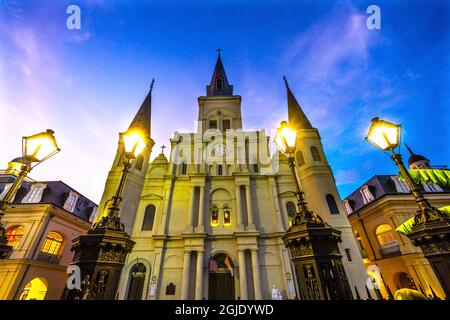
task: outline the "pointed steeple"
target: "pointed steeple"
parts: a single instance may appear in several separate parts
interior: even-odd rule
[[[409,146],[405,143],[405,145],[410,154],[410,156],[408,160],[408,164],[410,168],[415,167],[416,167],[417,163],[420,162],[420,167],[426,168],[430,168],[430,164],[429,159],[421,155],[415,154]]]
[[[293,126],[297,129],[313,129],[313,128],[309,120],[303,111],[289,87],[286,77],[284,75],[283,79],[284,79],[287,91],[288,109],[288,120],[289,124]]]
[[[130,125],[128,130],[133,129],[138,129],[143,131],[149,139],[151,135],[151,99],[152,91],[154,84],[154,78],[151,83],[150,89],[140,108],[136,114],[133,120]]]
[[[212,76],[210,84],[206,86],[207,96],[233,96],[233,86],[229,84],[225,71],[221,58],[220,53],[222,50],[218,48],[218,56],[213,75]]]

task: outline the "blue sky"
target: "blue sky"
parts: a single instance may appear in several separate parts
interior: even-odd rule
[[[38,180],[62,180],[98,203],[116,150],[118,133],[126,130],[147,92],[152,78],[156,78],[153,100],[152,135],[157,147],[152,154],[159,154],[159,146],[168,142],[174,130],[192,131],[197,113],[197,96],[204,95],[212,73],[218,48],[223,48],[222,59],[235,93],[243,97],[242,112],[245,129],[270,129],[287,117],[286,94],[282,79],[283,73],[288,77],[290,85],[313,125],[319,129],[328,159],[333,169],[341,196],[346,196],[374,175],[396,173],[395,166],[390,159],[363,140],[372,117],[378,116],[403,125],[404,140],[418,153],[426,155],[434,165],[450,164],[449,130],[449,57],[450,5],[444,1],[227,1],[41,1],[1,1],[0,6],[0,167],[21,153],[21,137],[50,128],[54,129],[62,152],[33,170],[31,176]],[[368,30],[366,7],[376,3],[381,9],[381,30]],[[74,3],[81,8],[81,30],[68,30],[66,8]]]

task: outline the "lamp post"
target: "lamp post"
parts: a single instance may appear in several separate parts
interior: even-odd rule
[[[22,138],[22,157],[12,160],[20,165],[18,174],[15,180],[5,195],[0,201],[0,259],[6,258],[13,247],[7,245],[6,231],[1,222],[7,208],[13,200],[24,179],[31,170],[37,165],[43,162],[60,151],[55,140],[53,130],[48,129],[44,132]]]
[[[401,139],[401,126],[378,118],[378,117],[372,119],[372,123],[365,139],[370,143],[382,151],[390,156],[397,166],[401,174],[407,183],[418,206],[415,216],[412,231],[408,236],[412,243],[416,246],[420,247],[436,274],[447,297],[450,298],[450,218],[444,213],[432,206],[423,194],[422,185],[416,183],[409,173],[403,162],[400,151]]]
[[[286,246],[290,251],[298,283],[300,300],[352,300],[353,296],[342,262],[342,257],[339,251],[338,242],[341,242],[341,232],[333,228],[324,222],[320,216],[309,209],[299,182],[296,171],[295,156],[296,145],[298,140],[296,131],[289,127],[287,121],[282,121],[275,135],[275,143],[280,151],[287,157],[293,176],[298,209],[287,232],[282,238]]]
[[[72,261],[72,265],[76,265],[80,268],[81,274],[81,279],[85,279],[85,284],[83,290],[68,290],[63,298],[68,300],[77,299],[102,300],[111,300],[115,299],[122,269],[128,254],[132,249],[135,243],[125,231],[124,226],[119,217],[120,206],[122,194],[126,183],[126,178],[134,160],[142,154],[148,144],[139,131],[130,131],[120,134],[120,139],[123,149],[123,167],[121,175],[116,191],[111,200],[111,204],[107,209],[105,214],[85,233],[72,240],[72,251],[75,251],[74,257]]]

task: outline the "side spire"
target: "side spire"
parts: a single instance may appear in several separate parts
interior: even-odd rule
[[[287,80],[285,76],[282,77],[285,83],[287,91],[288,109],[288,116],[289,124],[293,126],[297,129],[313,129],[312,125],[293,94],[290,88]]]
[[[221,58],[221,54],[222,49],[217,49],[218,55],[213,75],[212,76],[210,84],[206,86],[207,96],[233,96],[233,86],[229,84],[223,64]]]
[[[132,129],[136,129],[141,130],[146,134],[146,136],[150,138],[151,134],[151,104],[152,92],[154,85],[155,81],[153,77],[150,87],[150,89],[140,108],[139,109],[130,125],[128,130]]]
[[[405,143],[405,145],[411,156],[415,155],[414,154],[414,153],[409,146]]]
[[[410,154],[410,156],[408,160],[408,164],[411,169],[418,168],[419,166],[422,168],[431,168],[430,161],[424,156],[419,154],[415,154],[409,146],[405,143],[405,145]]]

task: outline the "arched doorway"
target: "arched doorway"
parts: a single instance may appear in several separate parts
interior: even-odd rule
[[[232,260],[227,254],[220,253],[211,258],[209,266],[209,300],[235,300],[235,267]]]
[[[140,263],[137,263],[131,268],[129,280],[129,284],[127,296],[127,300],[142,300],[142,296],[145,279],[146,273],[146,268],[144,264]]]
[[[47,292],[47,281],[43,278],[34,278],[25,286],[21,294],[20,299],[21,300],[44,300],[45,297]]]

